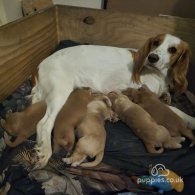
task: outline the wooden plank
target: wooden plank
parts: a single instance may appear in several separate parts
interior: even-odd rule
[[[187,18],[195,18],[195,11],[194,13],[195,1],[193,0],[147,0],[147,3],[146,0],[120,0],[108,0],[107,2],[106,9],[114,11],[127,12],[137,14],[141,14],[153,16],[157,16],[160,14],[176,16]]]
[[[192,53],[193,54],[195,53],[195,19],[191,19],[175,17],[167,16],[168,17],[152,16],[147,16],[128,13],[124,13],[112,11],[107,11],[86,9],[80,8],[60,6],[57,7],[58,19],[58,26],[59,40],[67,39],[71,39],[82,43],[86,43],[104,45],[108,45],[121,47],[136,48],[140,48],[148,38],[163,33],[169,33],[177,36],[188,42],[190,46]],[[195,67],[191,66],[190,67],[188,76],[190,85],[190,89],[195,93],[195,85],[193,85],[195,71]],[[191,64],[195,63],[195,55],[193,55],[191,57]],[[87,24],[83,22],[88,16],[88,23],[94,23],[92,24]]]
[[[59,39],[72,39],[76,41],[84,42],[88,42],[92,44],[110,45],[114,46],[127,47],[140,48],[143,44],[148,38],[156,35],[162,33],[170,33],[180,37],[189,42],[193,52],[195,49],[195,19],[187,19],[175,17],[161,17],[147,16],[125,13],[109,11],[95,10],[72,7],[58,6],[58,17]],[[83,22],[84,19],[89,16],[94,18],[95,23],[90,25]]]
[[[9,95],[25,80],[30,76],[40,62],[46,57],[53,51],[57,44],[57,36],[56,17],[55,6],[47,10],[42,12],[25,18],[19,21],[16,21],[0,28],[0,102]]]

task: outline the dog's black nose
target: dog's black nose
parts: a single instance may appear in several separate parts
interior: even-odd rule
[[[153,53],[148,56],[148,61],[151,63],[156,63],[159,59],[158,55]]]

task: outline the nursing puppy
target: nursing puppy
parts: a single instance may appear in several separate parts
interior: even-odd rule
[[[191,129],[189,129],[182,119],[176,114],[165,104],[161,102],[156,94],[150,91],[146,85],[141,86],[138,90],[132,88],[126,89],[128,90],[123,91],[123,94],[127,95],[131,100],[137,104],[138,104],[148,112],[154,119],[158,124],[163,126],[167,128],[171,135],[172,136],[178,136],[182,135],[188,138],[192,141],[192,145],[193,144],[195,143],[195,139]]]
[[[74,130],[76,127],[81,121],[86,114],[87,110],[87,105],[92,99],[91,91],[90,88],[82,88],[80,89],[76,89],[71,93],[66,102],[57,116],[54,127],[53,134],[54,138],[53,139],[54,148],[54,152],[58,152],[60,148],[61,147],[67,151],[69,153],[70,153],[74,145],[75,141],[75,135]]]
[[[106,138],[106,132],[104,126],[104,122],[105,120],[109,120],[113,117],[113,113],[111,109],[111,103],[109,99],[104,95],[98,95],[100,96],[95,96],[93,101],[90,102],[87,107],[87,111],[86,115],[82,121],[79,125],[76,130],[77,138],[78,136],[78,141],[76,145],[72,155],[68,158],[64,158],[63,161],[68,164],[71,164],[71,166],[79,166],[79,165],[83,167],[92,167],[97,165],[101,162],[103,158]],[[95,157],[95,160],[91,162],[84,162],[88,156],[92,158]]]
[[[4,130],[5,130],[4,134],[5,142],[9,147],[15,147],[20,144],[24,141],[31,136],[36,133],[36,128],[37,124],[42,118],[45,114],[46,110],[46,103],[43,101],[36,103],[31,105],[24,110],[23,112],[19,112],[11,113],[6,116],[6,120],[1,119],[1,125]],[[13,142],[10,140],[8,134],[17,137]]]
[[[175,149],[183,147],[179,144],[183,141],[183,138],[179,136],[175,138],[171,137],[167,129],[162,126],[158,125],[146,111],[138,105],[134,103],[126,96],[122,94],[112,92],[108,94],[108,96],[112,103],[112,107],[114,111],[118,114],[119,118],[131,128],[134,132],[144,143],[148,152],[153,153],[162,153],[164,150],[164,148]],[[159,148],[158,150],[155,148]]]

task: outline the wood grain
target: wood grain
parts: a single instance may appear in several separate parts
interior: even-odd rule
[[[53,51],[57,44],[57,28],[55,15],[56,15],[54,6],[46,11],[28,17],[10,24],[1,27],[0,30],[0,102],[4,99],[9,95],[25,80],[29,77],[36,68],[41,61],[45,58]]]
[[[195,49],[195,19],[188,19],[173,17],[163,17],[147,16],[125,13],[116,12],[110,11],[94,10],[79,8],[60,6],[56,9],[58,9],[58,15],[59,39],[71,39],[82,42],[87,42],[92,44],[109,45],[114,46],[127,47],[140,48],[148,38],[163,33],[170,33],[180,37],[186,41],[189,42],[193,52]],[[95,22],[92,24],[87,24],[82,21],[89,16],[93,17]]]
[[[193,0],[147,0],[147,4],[146,5],[146,0],[120,0],[108,0],[107,3],[106,9],[114,11],[127,12],[137,14],[141,14],[153,16],[157,16],[160,14],[176,16],[187,18],[195,18],[195,11],[194,13],[195,1]]]

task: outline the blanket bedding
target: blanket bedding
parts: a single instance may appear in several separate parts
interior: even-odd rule
[[[105,126],[107,133],[106,147],[103,162],[97,167],[88,169],[80,168],[73,168],[65,165],[60,159],[64,154],[53,155],[48,164],[44,169],[38,170],[32,170],[35,158],[35,153],[33,149],[35,142],[35,135],[16,148],[11,148],[5,147],[3,136],[3,129],[0,129],[0,194],[9,194],[13,195],[28,194],[69,194],[73,195],[80,194],[115,194],[119,192],[133,192],[137,194],[142,194],[142,192],[155,193],[156,191],[154,188],[137,185],[134,181],[133,176],[138,175],[149,175],[149,168],[159,163],[164,165],[166,168],[171,170],[182,176],[186,182],[190,174],[195,177],[195,147],[189,148],[189,140],[186,140],[181,149],[177,150],[166,151],[162,154],[149,154],[145,149],[144,145],[124,123],[120,122],[114,124],[107,122]],[[30,103],[24,96],[30,95],[31,87],[30,81],[26,81],[22,86],[2,103],[0,105],[0,115],[3,119],[9,110],[16,111],[22,111]],[[195,108],[184,93],[179,97],[172,97],[172,104],[190,115],[195,116]],[[80,44],[72,41],[62,41],[59,45],[56,51],[63,48],[73,46]],[[190,192],[192,193],[192,188]]]

